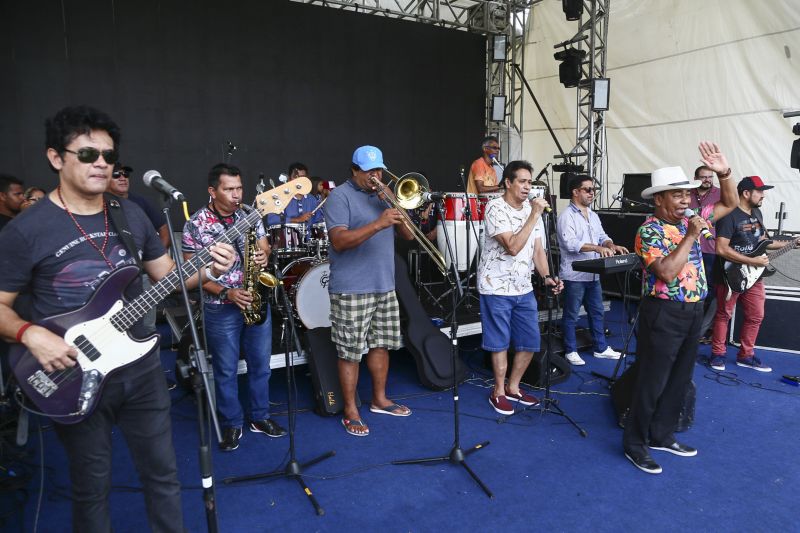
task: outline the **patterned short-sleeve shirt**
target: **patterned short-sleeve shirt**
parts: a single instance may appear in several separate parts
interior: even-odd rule
[[[218,216],[206,206],[193,214],[185,224],[182,239],[182,250],[186,253],[194,253],[210,245],[228,229],[246,216],[242,210],[238,210],[230,216]],[[245,251],[245,240],[243,236],[234,245],[238,252],[233,265],[230,270],[219,278],[219,283],[226,288],[241,288],[243,284],[243,271],[242,258]],[[204,302],[214,304],[227,303],[216,295],[204,292]],[[266,234],[262,223],[260,220],[256,226],[256,235],[258,239],[264,238]]]
[[[652,215],[638,229],[635,239],[635,251],[642,259],[644,270],[643,295],[663,299],[682,302],[696,302],[705,299],[707,292],[707,283],[699,242],[693,243],[688,260],[676,278],[668,283],[661,280],[649,268],[656,259],[663,258],[672,253],[685,237],[688,227],[688,221],[684,217],[679,224],[671,224]]]
[[[478,290],[480,294],[514,296],[526,294],[533,290],[531,279],[533,272],[533,258],[535,239],[544,236],[544,228],[541,218],[538,220],[525,245],[516,256],[510,255],[495,236],[506,232],[518,233],[528,218],[532,208],[528,202],[523,202],[522,209],[516,209],[507,203],[504,198],[500,197],[490,201],[487,205],[484,221],[485,229],[485,241],[478,269]]]

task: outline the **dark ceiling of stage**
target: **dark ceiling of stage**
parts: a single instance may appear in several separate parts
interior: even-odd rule
[[[364,143],[382,147],[388,166],[398,175],[412,170],[428,174],[435,189],[458,190],[458,168],[476,158],[484,128],[485,68],[485,37],[416,23],[278,0],[217,2],[208,0],[190,2],[146,0],[136,2],[29,0],[22,2],[3,2],[0,11],[0,62],[4,83],[0,84],[0,171],[18,175],[28,184],[51,188],[56,183],[44,157],[44,119],[65,105],[87,103],[108,112],[122,127],[122,162],[134,167],[133,190],[142,192],[141,176],[147,169],[156,169],[187,194],[193,210],[207,199],[205,179],[209,167],[223,159],[228,140],[238,147],[230,161],[243,169],[247,199],[252,197],[257,174],[276,177],[295,159],[307,163],[312,174],[340,182],[347,177],[352,149]]]

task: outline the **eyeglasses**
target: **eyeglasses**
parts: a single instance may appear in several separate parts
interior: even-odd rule
[[[586,187],[582,187],[578,189],[588,194],[595,193],[597,192],[597,189],[595,188]]]
[[[487,149],[495,151],[499,151],[500,150],[500,146],[494,145],[495,146],[489,145],[485,147]]]
[[[701,180],[713,180],[714,175],[708,175],[706,176],[702,175],[697,177]]]
[[[128,178],[130,174],[126,171],[118,170],[120,171],[114,171],[112,174],[112,178],[117,179],[119,179],[123,177]]]
[[[83,147],[75,151],[67,149],[63,150],[76,155],[78,160],[83,163],[94,163],[102,155],[106,163],[112,165],[118,161],[118,152],[112,149],[110,150],[105,150],[101,151],[95,148],[89,147]]]

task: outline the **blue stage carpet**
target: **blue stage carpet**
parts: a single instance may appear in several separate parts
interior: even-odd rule
[[[604,381],[589,374],[593,370],[610,376],[616,363],[583,354],[588,363],[552,390],[562,408],[589,433],[585,439],[562,417],[533,410],[521,414],[502,424],[488,403],[490,375],[483,367],[483,357],[475,338],[462,340],[462,355],[471,367],[471,377],[461,388],[461,446],[466,449],[485,440],[492,443],[468,458],[468,464],[496,495],[490,500],[462,468],[447,463],[425,466],[393,466],[391,460],[448,454],[454,440],[451,392],[433,392],[420,386],[412,360],[404,351],[392,356],[389,395],[414,409],[409,419],[373,414],[362,407],[362,416],[372,432],[366,439],[347,436],[337,417],[320,417],[312,412],[310,379],[304,366],[297,369],[300,412],[297,421],[297,455],[300,462],[334,449],[337,455],[306,470],[304,477],[326,512],[318,517],[296,481],[282,479],[233,485],[222,484],[223,478],[274,470],[286,464],[289,441],[246,432],[238,451],[223,454],[214,447],[214,470],[220,531],[485,531],[685,531],[689,530],[742,531],[797,530],[798,444],[798,388],[779,382],[782,374],[800,375],[800,356],[760,350],[759,354],[775,371],[765,374],[734,366],[735,348],[729,350],[728,372],[719,374],[698,363],[694,375],[697,391],[695,426],[678,438],[700,449],[698,457],[684,458],[658,452],[652,454],[665,470],[658,477],[637,471],[622,455],[621,436]],[[174,391],[174,433],[182,484],[185,524],[190,531],[206,530],[198,463],[197,419],[192,397],[180,388]],[[68,479],[64,453],[42,418],[45,466],[39,531],[61,532],[69,529]],[[113,520],[117,532],[147,531],[143,500],[123,439],[117,433],[114,460]],[[13,509],[8,531],[32,529],[39,488],[39,439],[34,421],[27,453],[32,476],[24,509]],[[276,420],[286,426],[285,371],[276,369],[270,382]],[[619,348],[624,340],[616,302],[606,325],[614,332],[610,343]],[[371,384],[365,368],[359,388],[362,399],[368,404]],[[165,350],[161,356],[172,378],[174,353]],[[710,348],[700,346],[701,360]]]

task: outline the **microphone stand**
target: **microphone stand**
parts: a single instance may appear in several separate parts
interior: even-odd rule
[[[190,359],[195,371],[189,370],[190,380],[195,396],[197,411],[199,442],[199,461],[203,492],[203,501],[206,512],[207,530],[211,533],[215,533],[219,530],[217,517],[211,448],[205,425],[212,423],[217,435],[217,442],[221,441],[221,433],[212,394],[213,388],[211,370],[208,365],[208,356],[200,339],[183,274],[183,260],[174,239],[173,228],[170,215],[170,206],[173,201],[172,197],[165,195],[169,200],[163,209],[179,280],[189,328],[192,338],[192,345],[190,349]],[[198,283],[201,293],[201,307],[202,305],[202,283]],[[197,276],[202,276],[202,270]]]
[[[285,311],[284,322],[288,321],[288,326],[284,339],[287,397],[289,444],[290,457],[285,467],[270,472],[226,478],[222,482],[227,484],[278,477],[284,477],[296,480],[313,506],[317,515],[324,515],[324,509],[320,506],[312,492],[303,479],[303,469],[318,463],[335,455],[335,451],[331,450],[302,464],[296,459],[295,438],[295,430],[297,409],[293,392],[295,388],[293,359],[290,353],[293,344],[297,354],[301,355],[302,351],[296,329],[292,306],[285,289],[282,274],[276,268],[276,276],[279,282],[276,291],[280,293],[284,306]]]
[[[552,413],[563,417],[574,426],[582,437],[587,437],[588,433],[559,406],[558,399],[552,397],[551,390],[551,359],[553,348],[552,339],[554,326],[553,313],[553,291],[544,283],[544,289],[547,312],[547,328],[545,336],[545,350],[542,360],[545,388],[545,394],[539,406],[542,417],[546,413]],[[545,244],[547,248],[546,255],[550,274],[554,273],[554,266],[552,258],[550,236],[550,219],[552,215],[546,211],[541,214],[545,230]],[[511,417],[536,407],[532,405],[498,419],[498,424],[503,423]]]
[[[448,455],[414,459],[391,461],[394,465],[425,464],[447,462],[454,465],[459,465],[464,468],[490,499],[495,497],[490,490],[464,460],[467,456],[487,446],[491,442],[487,441],[478,444],[466,450],[462,450],[460,446],[459,406],[458,381],[456,377],[456,362],[458,355],[458,343],[457,330],[458,326],[456,309],[462,293],[456,262],[452,260],[449,273],[444,277],[451,285],[453,312],[451,316],[450,334],[451,342],[451,370],[453,378],[453,403],[454,437],[453,445]],[[452,256],[452,244],[444,222],[444,212],[441,200],[437,200],[437,205],[448,251]]]

